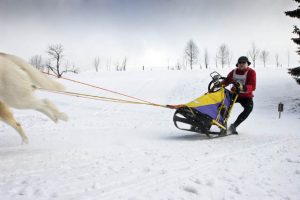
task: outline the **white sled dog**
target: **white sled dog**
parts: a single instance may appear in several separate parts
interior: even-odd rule
[[[3,53],[0,53],[0,119],[6,123],[14,128],[20,135],[24,143],[28,143],[28,139],[25,133],[20,124],[15,120],[11,111],[9,107],[20,109],[33,109],[39,111],[47,116],[55,122],[59,120],[67,121],[68,119],[67,115],[59,111],[49,100],[45,99],[37,99],[34,95],[34,91],[36,87],[53,90],[64,90],[64,87],[59,83],[49,78],[30,65],[22,59],[16,56]]]

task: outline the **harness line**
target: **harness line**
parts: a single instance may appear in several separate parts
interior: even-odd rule
[[[105,97],[93,95],[86,94],[73,92],[62,91],[50,90],[38,87],[35,87],[40,90],[49,92],[53,93],[62,94],[66,95],[71,96],[79,97],[89,99],[98,100],[110,102],[121,103],[136,104],[147,105],[161,107],[168,108],[167,106],[158,104],[144,102],[130,101],[122,99],[112,98]]]
[[[97,86],[86,83],[85,83],[71,79],[67,78],[61,76],[60,78],[66,80],[80,84],[91,87],[101,90],[102,90],[112,93],[127,97],[133,99],[134,99],[148,104],[159,105],[145,100],[134,97],[124,94],[114,91],[107,89]],[[58,76],[49,73],[49,74],[45,72],[42,72],[42,73],[56,77]],[[125,99],[124,101],[126,101]]]

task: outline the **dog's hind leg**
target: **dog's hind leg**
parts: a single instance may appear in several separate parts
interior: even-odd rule
[[[68,118],[66,114],[59,111],[55,106],[55,105],[48,100],[47,99],[43,99],[41,100],[35,97],[33,91],[32,87],[27,85],[27,87],[18,85],[19,86],[15,88],[14,92],[6,95],[6,101],[9,106],[12,107],[19,109],[33,109],[38,111],[44,114],[54,121],[55,122],[59,121],[57,120],[62,120],[67,121]]]
[[[53,103],[46,99],[42,99],[44,100],[38,100],[38,103],[33,106],[35,106],[34,109],[43,113],[53,120],[55,122],[57,122],[59,120],[67,121],[68,120],[68,116],[64,113],[59,111]]]
[[[0,119],[12,127],[18,132],[21,137],[23,142],[26,143],[28,143],[28,139],[20,123],[17,122],[14,118],[12,113],[7,105],[0,101]]]

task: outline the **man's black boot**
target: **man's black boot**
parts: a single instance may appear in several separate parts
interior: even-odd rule
[[[231,134],[238,134],[238,132],[236,130],[236,126],[233,124],[231,124],[229,128],[229,132],[231,132]]]

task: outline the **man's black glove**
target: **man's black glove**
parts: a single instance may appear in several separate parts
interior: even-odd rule
[[[237,81],[238,82],[234,82],[234,88],[235,88],[237,93],[244,92],[246,91],[246,85],[244,85],[241,83]]]

